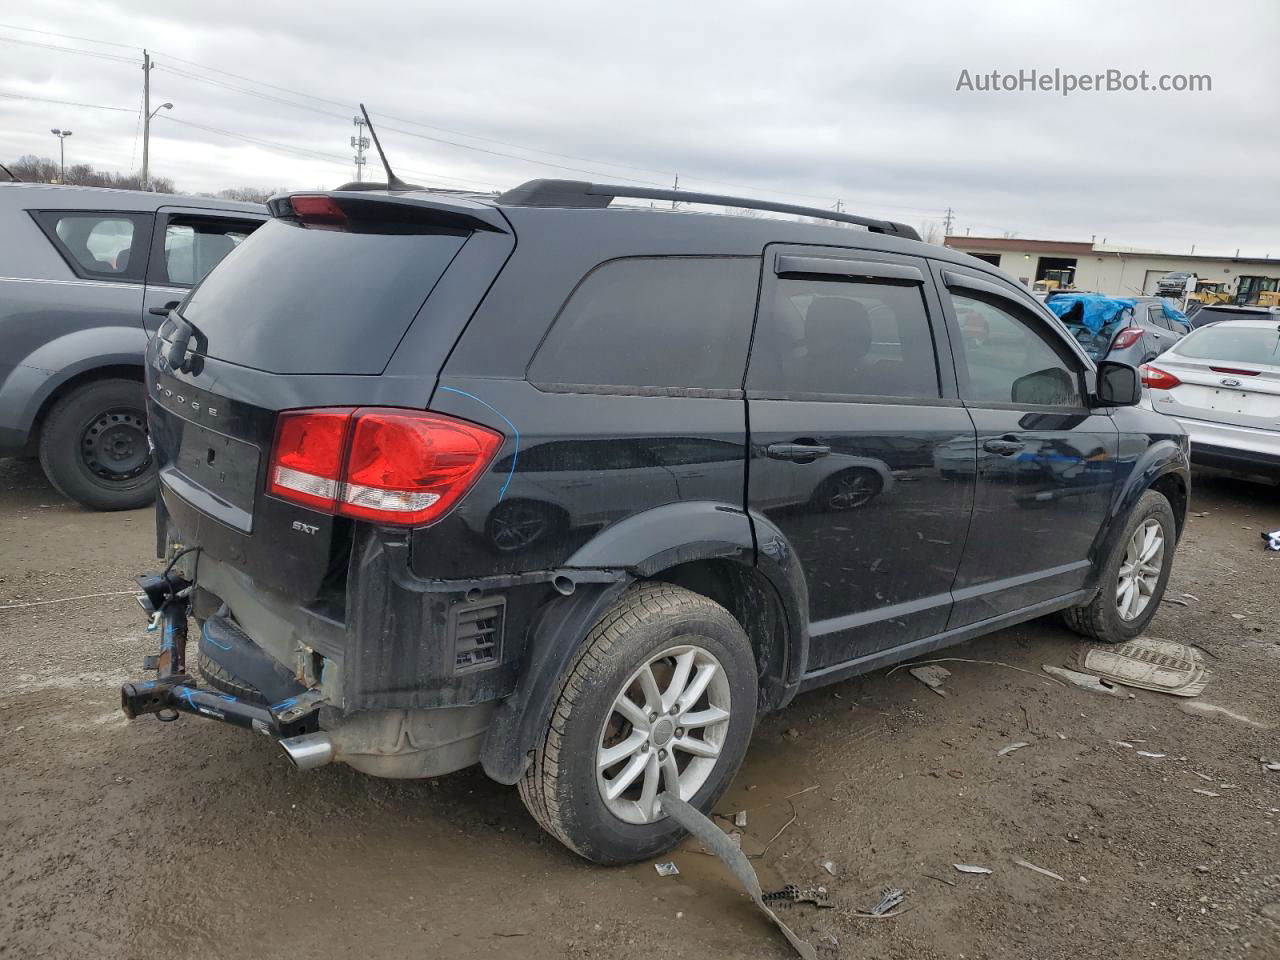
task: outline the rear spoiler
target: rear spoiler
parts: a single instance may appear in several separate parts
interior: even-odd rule
[[[496,208],[461,197],[432,195],[423,193],[375,193],[362,190],[337,190],[300,192],[270,198],[266,203],[272,216],[281,219],[297,220],[297,215],[292,204],[293,196],[328,197],[352,220],[442,227],[503,233],[511,233],[510,223]]]

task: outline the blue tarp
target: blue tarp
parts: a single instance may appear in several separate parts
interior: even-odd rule
[[[1190,322],[1187,316],[1183,312],[1172,306],[1168,300],[1162,300],[1162,309],[1165,317],[1185,325],[1190,326]]]
[[[1047,299],[1046,306],[1057,316],[1062,319],[1078,305],[1081,307],[1079,321],[1091,332],[1096,334],[1113,321],[1125,310],[1130,310],[1137,304],[1134,299],[1108,297],[1098,294],[1063,294]],[[1078,320],[1073,315],[1072,320]]]

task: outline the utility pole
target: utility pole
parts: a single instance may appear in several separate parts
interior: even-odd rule
[[[678,191],[679,189],[679,178],[677,173],[674,177],[673,190]],[[678,201],[672,199],[672,209],[676,210]]]
[[[365,119],[361,116],[354,116],[353,120],[357,133],[350,138],[351,147],[356,151],[354,159],[355,165],[355,182],[362,182],[362,176],[363,168],[366,163],[364,152],[370,145],[370,140],[364,136]]]
[[[949,206],[945,212],[944,219],[945,228],[944,229],[944,237],[950,235],[952,230],[952,225],[954,217],[954,211]]]
[[[65,185],[65,139],[73,134],[71,130],[63,130],[59,128],[52,128],[51,133],[55,135],[59,140],[60,146],[60,183]]]
[[[143,124],[142,169],[142,183],[144,191],[149,189],[149,132],[151,116],[150,105],[150,90],[149,81],[151,66],[151,62],[148,51],[144,48],[143,69],[144,76],[143,109],[144,113]]]

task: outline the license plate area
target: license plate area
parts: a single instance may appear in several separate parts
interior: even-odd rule
[[[251,532],[260,454],[257,446],[219,433],[199,425],[184,421],[178,451],[173,463],[162,471],[161,478],[176,493],[204,512],[247,533]]]

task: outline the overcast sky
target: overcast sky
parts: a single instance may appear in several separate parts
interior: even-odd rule
[[[67,160],[120,170],[140,167],[141,47],[154,55],[152,106],[174,102],[153,124],[151,170],[194,192],[244,185],[296,188],[330,187],[351,178],[351,115],[364,99],[400,176],[439,187],[504,188],[538,176],[669,185],[677,173],[682,188],[752,195],[897,219],[919,226],[955,209],[954,232],[1107,242],[1185,252],[1280,256],[1280,5],[1273,0],[1190,2],[857,2],[599,3],[526,2],[289,4],[222,0],[44,1],[0,16],[0,162],[30,153],[58,156],[51,127],[71,128]],[[1211,93],[957,92],[960,75],[1034,69],[1085,74],[1107,70],[1212,76]],[[115,111],[16,98],[33,97],[123,108]]]

